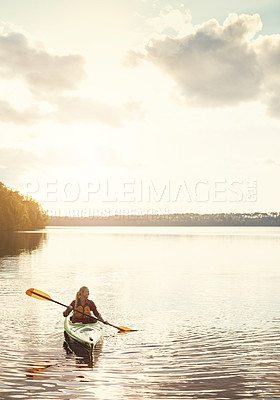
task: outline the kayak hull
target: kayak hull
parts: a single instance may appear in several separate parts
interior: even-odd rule
[[[74,342],[79,344],[90,352],[92,352],[96,344],[102,340],[103,336],[103,324],[98,321],[94,323],[84,324],[76,323],[72,323],[69,316],[65,318],[64,325],[64,330],[70,340]]]

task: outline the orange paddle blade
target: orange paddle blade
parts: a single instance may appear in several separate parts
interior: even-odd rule
[[[128,332],[132,332],[136,331],[136,330],[121,326],[116,328],[120,331],[119,332],[123,333]]]
[[[26,293],[27,295],[34,298],[46,301],[52,301],[51,297],[47,294],[37,289],[31,288],[26,291]]]

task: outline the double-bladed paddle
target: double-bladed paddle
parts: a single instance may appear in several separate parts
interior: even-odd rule
[[[50,301],[60,305],[66,308],[68,308],[68,306],[64,304],[52,299],[49,295],[37,289],[31,288],[26,291],[27,295],[34,298],[46,301]],[[121,326],[116,326],[107,322],[106,325],[112,326],[113,327],[119,330],[119,332],[131,332],[136,331],[136,330]],[[91,318],[96,319],[101,322],[104,323],[103,321],[93,316],[91,316],[73,308],[73,312],[74,311],[80,312],[79,313]]]

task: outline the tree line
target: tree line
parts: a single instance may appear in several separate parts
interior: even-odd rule
[[[24,230],[43,229],[48,223],[48,215],[37,202],[33,199],[22,195],[17,191],[9,189],[0,181],[0,231],[9,231]]]
[[[56,226],[140,226],[280,226],[280,212],[262,213],[257,212],[253,213],[230,213],[206,214],[188,213],[168,214],[124,215],[102,216],[83,217],[50,217],[49,221],[49,225]]]

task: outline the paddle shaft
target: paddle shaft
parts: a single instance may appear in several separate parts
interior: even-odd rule
[[[45,296],[42,295],[36,292],[32,292],[31,290],[31,293],[35,294],[37,296],[44,298],[46,300],[48,300],[60,305],[66,308],[68,308],[68,306],[62,303]],[[98,318],[92,316],[78,310],[74,308],[73,307],[73,311],[75,311],[79,312],[79,313],[91,318],[95,319],[103,323],[104,323],[103,321]],[[115,326],[108,323],[108,325],[110,325],[116,328]]]
[[[118,327],[108,322],[107,321],[107,325],[111,326],[119,330],[124,331],[122,330],[125,330],[120,327]]]

